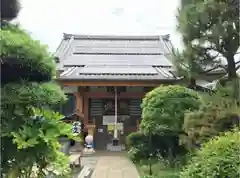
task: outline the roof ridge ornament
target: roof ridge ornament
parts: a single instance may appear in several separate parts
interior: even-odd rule
[[[65,40],[69,39],[74,38],[74,35],[66,33],[63,33],[63,39]]]
[[[167,35],[163,35],[161,36],[163,41],[170,41],[170,34],[165,34]]]

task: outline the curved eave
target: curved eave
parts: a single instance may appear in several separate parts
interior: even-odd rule
[[[126,80],[100,79],[90,79],[86,80],[80,79],[65,79],[57,78],[56,81],[63,85],[74,86],[113,86],[156,86],[162,84],[177,84],[181,82],[183,78],[168,79],[160,80]]]

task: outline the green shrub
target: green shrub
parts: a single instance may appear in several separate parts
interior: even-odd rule
[[[128,152],[129,157],[134,163],[138,163],[142,161],[140,160],[145,160],[147,159],[149,154],[147,146],[146,148],[145,145],[141,144],[142,145],[138,145],[134,147],[131,147]]]
[[[206,142],[213,137],[217,136],[223,132],[229,131],[240,124],[240,109],[236,102],[226,96],[227,94],[226,92],[218,91],[218,93],[211,96],[205,97],[206,104],[204,105],[197,111],[190,112],[185,114],[183,129],[187,134],[187,136],[181,136],[181,142],[188,150],[192,150],[199,146],[203,143]]]
[[[208,142],[202,145],[202,148],[196,152],[196,156],[194,156],[183,170],[180,175],[181,178],[227,178],[231,178],[240,177],[240,139],[240,133],[238,129],[233,132],[228,132],[224,134],[226,135],[216,137]]]
[[[148,139],[146,135],[145,135],[141,132],[133,132],[129,134],[126,139],[126,143],[128,148],[130,148],[140,144],[143,144],[148,142]]]
[[[168,86],[161,86],[153,90],[146,94],[145,98],[144,98],[141,106],[142,108],[142,116],[141,127],[142,131],[147,132],[152,131],[150,132],[156,133],[170,131],[178,134],[181,130],[184,119],[184,115],[187,110],[193,111],[199,109],[202,103],[201,99],[199,95],[196,91],[180,86],[175,85],[175,86],[170,85]]]
[[[126,142],[127,144],[128,152],[130,159],[134,162],[139,162],[140,160],[144,160],[148,159],[150,151],[151,153],[152,153],[154,157],[160,154],[163,158],[168,158],[168,152],[169,148],[171,148],[173,156],[176,157],[176,156],[185,154],[185,149],[181,146],[179,146],[178,141],[178,137],[170,134],[160,135],[156,134],[151,137],[152,138],[151,151],[150,149],[149,140],[149,136],[141,132],[133,132],[127,136]]]
[[[129,134],[126,139],[126,142],[128,150],[128,154],[130,158],[133,162],[138,162],[143,159],[147,159],[149,153],[148,146],[148,137],[143,134],[144,133],[138,132],[133,132]]]

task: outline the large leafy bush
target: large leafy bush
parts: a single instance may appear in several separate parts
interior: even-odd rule
[[[0,130],[1,140],[1,177],[19,178],[26,177],[36,177],[40,178],[46,176],[50,170],[54,170],[54,174],[58,177],[62,176],[66,177],[69,171],[68,158],[60,150],[59,137],[65,135],[71,138],[75,138],[71,131],[71,126],[61,121],[62,116],[50,110],[53,106],[62,102],[66,99],[64,94],[60,87],[52,81],[55,74],[55,63],[53,57],[47,50],[46,46],[42,45],[39,41],[34,40],[23,30],[7,21],[15,17],[18,12],[18,6],[17,1],[11,0],[3,3],[1,9],[11,9],[12,11],[7,12],[5,11],[0,14],[4,15],[2,23],[0,47],[1,59],[0,58],[1,66],[1,120]]]
[[[49,110],[42,111],[34,109],[32,110],[35,115],[31,117],[27,117],[27,115],[22,116],[22,117],[15,115],[18,119],[18,121],[13,121],[12,118],[9,118],[9,127],[2,127],[1,134],[1,140],[2,164],[1,166],[3,175],[13,176],[13,177],[26,175],[30,175],[35,172],[38,177],[45,176],[50,166],[61,175],[69,172],[68,162],[67,158],[64,153],[60,152],[60,145],[58,141],[58,138],[63,135],[67,135],[69,138],[73,138],[71,131],[71,126],[59,121],[62,117],[62,116]],[[14,128],[13,125],[14,124],[19,128]],[[4,119],[6,113],[4,111]],[[19,109],[19,115],[21,112]],[[5,126],[6,120],[4,124]]]
[[[176,86],[161,86],[153,90],[146,94],[145,98],[143,99],[142,108],[142,114],[141,129],[146,133],[150,131],[154,133],[165,132],[165,130],[176,132],[181,132],[183,122],[184,118],[184,113],[188,110],[195,110],[199,108],[202,103],[201,99],[197,92],[187,88],[180,86],[174,85]]]
[[[240,156],[239,158],[240,152],[240,133],[238,129],[233,132],[226,132],[224,136],[219,136],[202,145],[202,148],[196,152],[196,154],[181,173],[181,178],[223,178],[230,177],[228,178],[236,177],[240,177]]]
[[[176,155],[184,153],[184,151],[179,144],[179,139],[180,135],[185,134],[182,129],[184,118],[186,111],[191,111],[199,109],[202,104],[201,98],[197,92],[193,90],[181,86],[175,85],[171,85],[167,86],[161,86],[147,93],[143,100],[142,106],[142,120],[140,126],[142,132],[147,135],[151,134],[153,139],[152,141],[155,145],[155,150],[151,150],[154,154],[158,150],[162,156],[167,157],[171,162]]]

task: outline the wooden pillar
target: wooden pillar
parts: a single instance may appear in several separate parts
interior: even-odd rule
[[[83,102],[83,96],[84,98],[83,94],[79,93],[79,103],[78,110],[79,112],[84,114],[83,107],[84,103]]]
[[[83,110],[84,108],[84,125],[87,126],[88,125],[89,113],[89,96],[88,98],[85,94],[84,96],[84,100],[83,101],[84,105]]]
[[[77,111],[77,114],[81,117],[83,118],[84,117],[83,108],[83,103],[82,94],[81,94],[78,92],[74,93],[74,94],[76,98],[76,102],[75,111]]]
[[[84,113],[84,102],[85,88],[81,87],[80,89],[79,87],[79,96],[80,94],[79,101],[80,105],[79,106],[79,112]]]

